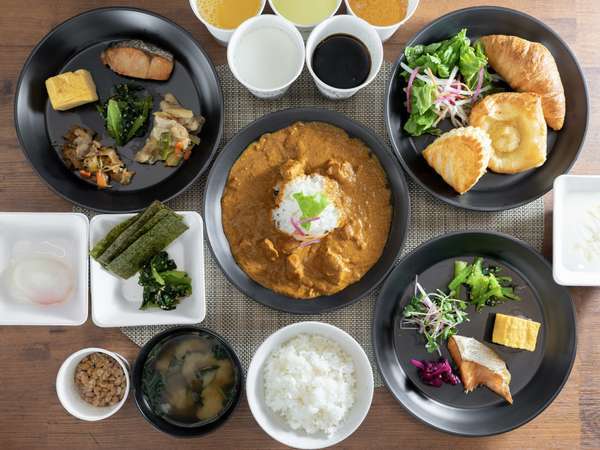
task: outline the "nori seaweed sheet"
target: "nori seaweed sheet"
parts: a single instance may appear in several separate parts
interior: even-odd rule
[[[136,220],[128,227],[120,233],[102,253],[96,260],[105,266],[109,263],[112,258],[106,262],[102,262],[107,259],[103,257],[106,252],[107,248],[111,246],[117,238],[124,239],[136,233],[151,217],[155,215],[157,211],[166,207],[158,201],[155,201],[143,211],[139,213]]]
[[[173,241],[189,228],[184,224],[180,216],[169,214],[161,220],[150,230],[140,237],[123,252],[111,261],[107,269],[116,275],[124,279],[128,279],[140,270],[146,261],[165,248]]]
[[[140,217],[141,213],[140,213],[113,227],[107,235],[92,248],[90,254],[94,259],[98,259],[98,257],[104,253],[104,252],[116,239],[121,234],[132,224]]]
[[[115,258],[140,237],[151,229],[161,220],[168,215],[172,215],[177,216],[174,212],[166,208],[161,208],[151,217],[138,227],[138,222],[136,225],[137,230],[130,232],[123,232],[97,260],[99,262],[104,266],[106,266]]]

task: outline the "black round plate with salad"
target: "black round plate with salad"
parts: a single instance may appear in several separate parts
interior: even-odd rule
[[[222,137],[223,117],[223,102],[221,88],[212,63],[190,34],[169,20],[150,12],[131,8],[101,8],[73,17],[52,30],[34,49],[24,66],[19,81],[15,103],[15,125],[23,151],[36,171],[57,193],[76,204],[101,211],[112,212],[138,211],[155,200],[166,200],[185,190],[208,166]]]
[[[383,286],[376,303],[373,336],[377,364],[388,388],[409,412],[424,422],[440,430],[461,435],[482,436],[505,432],[524,424],[544,410],[558,394],[568,377],[576,354],[575,314],[568,291],[554,282],[549,264],[534,250],[517,239],[501,234],[478,232],[465,232],[447,235],[427,242],[401,260]]]
[[[449,13],[428,25],[411,40],[393,69],[386,97],[386,123],[394,150],[405,170],[432,195],[452,205],[473,210],[505,210],[531,202],[551,189],[554,178],[568,171],[578,156],[587,128],[589,103],[585,81],[575,56],[559,36],[539,20],[518,11],[499,7],[473,7]]]

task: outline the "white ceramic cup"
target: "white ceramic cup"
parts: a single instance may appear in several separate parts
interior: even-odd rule
[[[127,399],[130,388],[130,378],[128,364],[125,358],[118,354],[110,351],[99,348],[85,348],[74,353],[65,360],[59,369],[56,380],[56,389],[59,400],[64,408],[73,416],[86,421],[98,421],[109,417],[116,413],[123,406]],[[120,402],[112,406],[98,407],[92,405],[84,401],[81,397],[79,393],[74,379],[76,367],[82,359],[91,354],[96,352],[105,354],[114,359],[120,366],[125,374],[126,386],[124,395]]]
[[[381,26],[371,25],[376,31],[380,37],[383,42],[387,41],[399,28],[402,25],[412,17],[416,10],[419,4],[419,0],[408,0],[407,11],[404,19],[397,23],[389,26]],[[357,16],[352,9],[349,3],[349,0],[344,0],[346,7],[348,13],[354,16]]]
[[[351,97],[361,89],[370,84],[377,75],[382,65],[383,59],[383,49],[382,42],[375,30],[364,20],[355,16],[347,15],[337,15],[326,20],[317,26],[310,35],[306,44],[306,63],[309,71],[319,91],[326,97],[335,100],[345,99]],[[336,34],[345,34],[350,35],[360,40],[367,48],[371,57],[371,70],[365,82],[355,88],[345,89],[336,88],[321,81],[315,73],[312,66],[312,58],[314,51],[318,44],[328,37]]]
[[[292,21],[280,13],[277,9],[273,3],[273,0],[269,0],[269,4],[274,13],[278,15],[291,22],[300,32],[305,40],[306,40],[312,31],[318,24],[332,16],[336,14],[340,7],[343,0],[337,0],[336,5],[333,11],[326,17],[319,21],[309,25],[296,23]]]
[[[302,72],[304,66],[305,52],[305,48],[304,41],[299,31],[288,21],[279,16],[270,14],[265,14],[246,20],[234,33],[230,41],[227,52],[227,58],[229,67],[236,79],[250,91],[255,97],[266,99],[274,99],[283,95]],[[251,32],[265,27],[272,27],[281,30],[289,36],[297,47],[297,56],[294,62],[296,66],[292,77],[283,84],[279,86],[274,86],[268,89],[256,87],[251,84],[241,76],[238,64],[237,53],[241,41]],[[277,64],[277,61],[273,61],[273,65]]]
[[[358,342],[346,332],[332,325],[322,322],[306,321],[292,324],[278,330],[268,337],[259,347],[253,355],[246,377],[246,394],[249,406],[253,416],[262,429],[274,439],[290,447],[301,449],[319,449],[335,445],[344,440],[357,430],[367,415],[371,405],[374,388],[373,374],[370,363],[366,354]],[[308,434],[301,430],[295,430],[290,427],[279,414],[272,411],[266,404],[265,398],[264,367],[266,361],[272,352],[291,339],[303,333],[319,335],[336,342],[353,360],[357,387],[355,401],[337,430],[331,436],[323,433]]]
[[[197,0],[189,0],[190,6],[195,15],[206,27],[210,33],[215,39],[218,43],[226,47],[227,47],[230,40],[236,28],[230,29],[225,29],[217,27],[209,23],[201,14],[198,8]],[[264,9],[266,4],[266,0],[261,0],[261,5],[256,15],[256,16],[260,16]]]

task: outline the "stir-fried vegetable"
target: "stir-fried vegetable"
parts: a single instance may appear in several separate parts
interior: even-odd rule
[[[455,127],[467,126],[470,107],[482,94],[499,90],[492,83],[499,78],[489,73],[487,67],[487,59],[483,47],[479,42],[472,46],[466,35],[467,29],[462,29],[458,34],[447,40],[427,45],[418,45],[405,48],[405,62],[401,63],[403,77],[407,80],[406,95],[406,106],[410,116],[404,127],[405,131],[411,135],[418,136],[427,133],[436,135],[441,133],[437,125],[443,120],[449,118]]]
[[[467,298],[469,302],[475,306],[477,310],[481,310],[485,306],[495,306],[508,300],[520,300],[519,296],[515,294],[515,290],[511,277],[498,275],[501,270],[498,266],[488,265],[484,266],[482,257],[477,257],[471,265],[463,261],[455,261],[454,274],[454,279],[450,282],[449,287],[451,296],[458,296],[461,286],[466,286],[467,290]]]
[[[467,302],[452,297],[439,290],[432,293],[427,293],[415,277],[415,290],[412,299],[404,309],[401,324],[402,329],[415,329],[426,338],[426,350],[431,353],[435,351],[441,354],[439,345],[457,332],[456,326],[468,320]]]
[[[117,84],[114,89],[114,94],[102,104],[97,104],[97,109],[102,116],[105,122],[105,126],[110,136],[114,138],[117,145],[122,146],[135,137],[142,135],[145,130],[149,114],[152,108],[153,102],[152,96],[139,97],[138,92],[144,88],[134,84]]]
[[[176,263],[168,256],[167,252],[162,251],[151,259],[143,268],[140,274],[138,283],[143,287],[143,302],[140,309],[144,309],[148,307],[155,306],[165,310],[170,310],[175,309],[180,299],[191,295],[192,291],[191,279],[186,272],[176,270],[177,268]]]

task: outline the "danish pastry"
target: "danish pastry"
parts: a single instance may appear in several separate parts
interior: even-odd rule
[[[488,166],[493,172],[508,174],[513,174],[525,171],[542,165],[546,161],[547,143],[547,128],[544,119],[541,98],[536,94],[507,92],[489,95],[475,105],[471,112],[469,121],[470,125],[480,128],[487,133],[491,140],[492,151]]]

